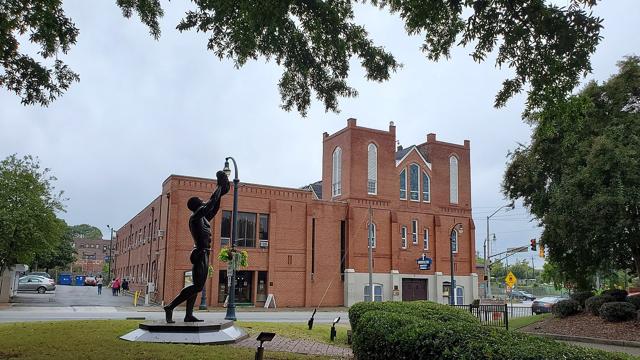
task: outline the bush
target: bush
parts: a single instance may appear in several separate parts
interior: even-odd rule
[[[579,313],[580,309],[579,301],[569,299],[571,300],[562,300],[556,303],[552,307],[552,313],[556,316],[563,318]]]
[[[412,315],[375,310],[362,313],[357,329],[353,333],[353,351],[357,359],[379,360],[388,359],[482,359],[505,360],[556,359],[577,360],[588,359],[592,360],[629,359],[627,355],[572,346],[544,338],[481,325],[479,323],[451,321],[445,322],[436,321],[429,317],[421,318]]]
[[[580,291],[573,293],[572,293],[569,298],[578,302],[580,307],[584,309],[585,307],[585,301],[589,298],[595,295],[593,291]]]
[[[595,316],[598,316],[600,308],[603,304],[617,301],[614,297],[607,295],[597,295],[586,299],[585,304],[586,310]]]
[[[632,304],[636,307],[637,310],[640,310],[640,295],[636,295],[634,296],[627,296],[627,297],[626,301]]]
[[[381,311],[387,313],[393,313],[413,316],[419,319],[429,318],[435,321],[446,322],[452,321],[470,323],[478,323],[478,320],[468,311],[450,306],[427,301],[398,302],[390,301],[388,302],[359,302],[350,307],[349,312],[349,318],[352,329],[354,333],[359,326],[359,320],[365,313],[373,311]]]
[[[610,302],[602,305],[599,312],[601,317],[606,320],[612,322],[624,321],[633,320],[636,316],[636,307],[632,304],[628,302]]]
[[[618,302],[624,302],[628,294],[629,293],[625,290],[619,289],[610,289],[602,292],[602,295],[608,295],[616,299],[615,301]]]

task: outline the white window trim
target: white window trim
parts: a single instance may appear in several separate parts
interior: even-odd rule
[[[407,228],[406,226],[402,226],[401,229],[401,247],[404,249],[408,248],[407,247]]]
[[[426,203],[430,203],[430,199],[431,199],[430,195],[431,183],[430,177],[427,173],[423,171],[422,176],[423,176],[422,181],[423,184],[424,182],[425,177],[428,181],[428,184],[429,186],[427,191],[425,191],[424,187],[423,185],[422,194],[422,201]],[[427,193],[428,200],[424,200],[424,196],[425,192]]]
[[[408,193],[407,188],[408,183],[407,172],[408,172],[406,166],[400,173],[400,177],[402,177],[402,173],[404,172],[405,187],[404,192],[405,192],[405,196],[404,199],[401,195],[400,198],[402,200],[407,200],[408,198]],[[402,187],[400,187],[400,191],[402,191]]]
[[[367,193],[370,195],[377,195],[377,147],[374,143],[370,143],[367,148],[367,157],[368,161],[367,172]],[[374,171],[373,178],[370,178],[371,166],[370,162],[369,154],[372,149],[373,149],[374,153],[374,164],[373,164],[375,167]],[[373,181],[374,183],[374,190],[373,192],[369,192],[369,181]]]
[[[383,288],[383,284],[377,283],[373,283],[374,293],[374,303],[375,301],[375,296],[376,298],[375,292],[376,288],[380,288],[380,302],[384,301],[384,295]],[[367,283],[363,285],[363,301],[367,301],[366,298],[367,295],[370,296],[370,294],[367,294],[366,288],[370,285]]]
[[[411,201],[416,202],[420,202],[421,196],[421,184],[420,182],[421,178],[420,176],[421,170],[420,166],[416,163],[410,163],[408,169],[409,167],[408,176],[409,181],[408,186],[408,199]],[[415,165],[418,169],[417,189],[417,193],[418,197],[417,200],[413,200],[410,194],[414,191],[412,190],[411,189],[411,167]]]
[[[459,204],[459,160],[457,156],[451,155],[449,159],[450,165],[449,163],[450,171],[450,203],[453,204]],[[455,180],[454,177],[454,167],[453,165],[455,159]]]
[[[342,150],[340,147],[336,147],[332,155],[332,197],[336,197],[341,195],[341,191],[342,159]]]
[[[414,219],[413,221],[412,219],[412,241],[413,245],[417,245],[418,243],[418,220]]]
[[[423,231],[423,250],[428,251],[429,249],[429,232],[428,228],[424,228]]]

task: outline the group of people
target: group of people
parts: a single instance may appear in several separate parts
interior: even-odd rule
[[[108,286],[112,289],[112,296],[119,296],[121,289],[128,291],[129,289],[129,283],[126,278],[121,280],[118,276],[116,278],[111,280]],[[103,279],[101,275],[96,279],[96,284],[98,287],[98,294],[102,294]]]

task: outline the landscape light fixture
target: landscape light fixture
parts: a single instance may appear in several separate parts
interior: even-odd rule
[[[262,332],[258,335],[257,339],[260,343],[259,347],[257,348],[255,356],[255,360],[263,360],[263,356],[264,350],[263,343],[267,341],[271,341],[275,336],[277,334],[270,332]]]
[[[333,320],[333,321],[330,333],[330,340],[333,341],[335,340],[336,336],[336,332],[335,325],[340,321],[340,317],[338,317]]]
[[[317,309],[314,309],[314,311],[311,317],[308,321],[308,329],[311,330],[312,330],[314,322],[314,317],[316,313]]]

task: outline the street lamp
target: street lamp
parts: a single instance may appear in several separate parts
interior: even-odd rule
[[[455,235],[456,247],[456,252],[459,246],[459,240],[457,234],[463,234],[463,225],[460,223],[456,223],[453,227],[450,234],[450,265],[451,277],[449,293],[449,301],[450,305],[455,305],[455,289],[454,266],[454,246],[453,248],[454,237]]]
[[[232,220],[231,243],[231,268],[228,275],[228,298],[227,310],[225,318],[227,320],[236,320],[235,307],[236,307],[235,300],[236,274],[235,254],[236,250],[235,250],[237,238],[237,220],[238,186],[239,182],[237,165],[235,159],[231,157],[226,157],[223,170],[228,178],[231,174],[231,171],[229,167],[229,160],[233,161],[235,175],[233,181],[234,186]]]
[[[490,268],[488,265],[489,259],[491,252],[489,238],[490,238],[489,219],[499,212],[499,211],[507,207],[507,211],[514,210],[515,206],[513,201],[508,204],[503,205],[496,210],[490,215],[486,219],[486,238],[484,244],[484,273],[487,277],[485,293],[487,298],[491,298],[490,272]]]
[[[113,237],[114,229],[108,225],[107,226],[107,227],[110,231],[110,237],[109,254],[108,273],[108,277],[107,282],[110,282],[111,278],[111,269],[112,255],[113,241]]]

